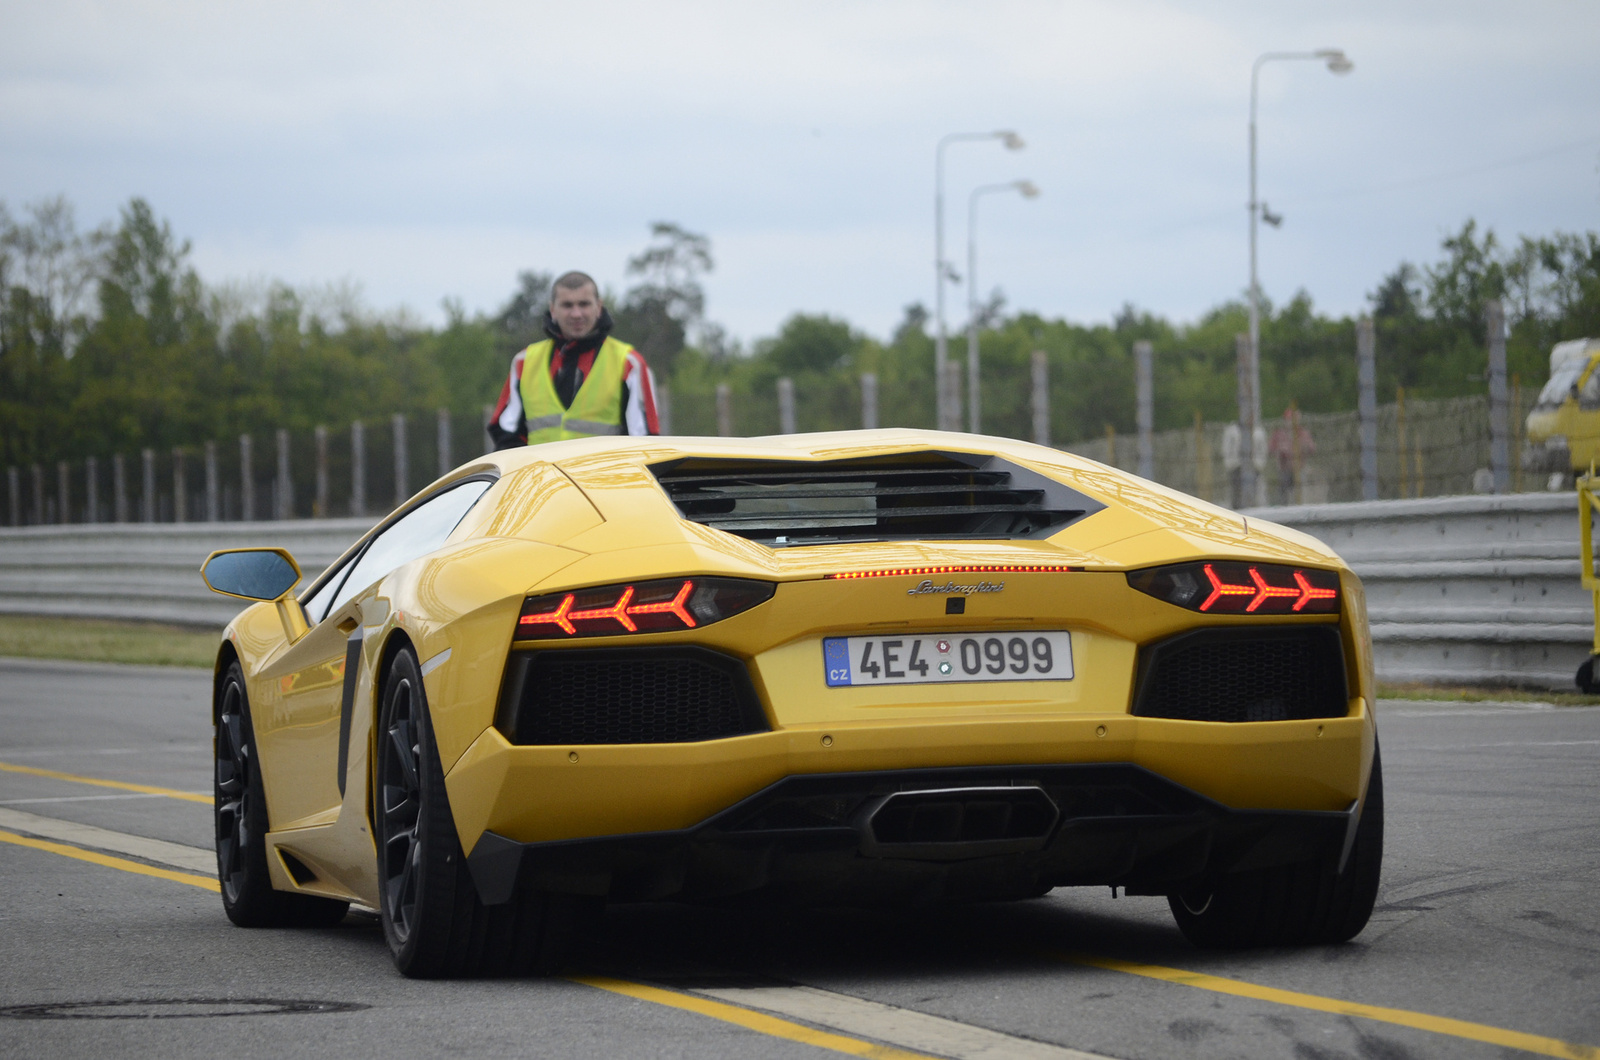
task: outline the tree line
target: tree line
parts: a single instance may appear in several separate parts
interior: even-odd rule
[[[209,439],[445,408],[472,417],[497,396],[513,353],[539,337],[551,273],[526,270],[498,311],[474,313],[449,300],[441,327],[367,309],[352,289],[207,284],[189,262],[189,246],[142,198],[129,201],[114,223],[80,231],[65,199],[0,212],[0,464],[17,465],[198,444]],[[859,376],[877,373],[883,425],[934,426],[933,344],[924,307],[910,304],[892,335],[880,340],[836,317],[795,313],[774,334],[742,347],[707,317],[701,279],[715,267],[709,238],[662,222],[629,264],[630,287],[606,294],[618,336],[640,347],[669,393],[677,433],[716,433],[715,390],[724,383],[735,393],[735,433],[758,434],[777,430],[776,379],[795,379],[799,430],[847,429],[860,424]],[[1509,371],[1530,391],[1545,380],[1551,343],[1600,333],[1600,235],[1562,233],[1505,243],[1470,220],[1441,244],[1437,261],[1401,264],[1379,280],[1368,299],[1378,336],[1379,393],[1447,398],[1485,389],[1485,303],[1499,297],[1507,306]],[[1155,349],[1157,429],[1235,418],[1235,336],[1247,327],[1243,301],[1224,302],[1193,322],[1179,323],[1126,304],[1109,323],[1084,325],[1031,312],[1008,312],[998,291],[982,314],[983,423],[990,433],[1030,437],[1030,353],[1045,350],[1050,364],[1053,438],[1060,443],[1135,428],[1133,342],[1148,339]],[[1263,414],[1274,416],[1292,401],[1306,411],[1340,411],[1355,407],[1355,320],[1320,313],[1302,291],[1262,316]],[[964,357],[964,342],[954,339],[951,356]]]

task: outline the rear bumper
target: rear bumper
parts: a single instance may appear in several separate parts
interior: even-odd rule
[[[529,851],[528,871],[550,873],[546,886],[567,870],[589,880],[561,885],[592,891],[654,893],[667,884],[618,884],[644,850],[655,851],[637,865],[696,864],[694,850],[763,849],[765,859],[818,848],[861,861],[854,830],[725,839],[729,816],[791,786],[842,782],[893,791],[898,786],[926,787],[933,773],[993,777],[1001,784],[1036,783],[1029,777],[1093,777],[1095,768],[1133,769],[1138,788],[1164,786],[1159,804],[1181,808],[1110,824],[1069,809],[1080,801],[1063,787],[1060,816],[1047,849],[1009,856],[1037,860],[1060,847],[1053,878],[1134,884],[1133,866],[1148,861],[1147,854],[1089,857],[1082,837],[1111,830],[1103,848],[1133,841],[1140,852],[1155,849],[1162,829],[1176,828],[1212,848],[1290,813],[1323,829],[1327,813],[1343,816],[1365,789],[1375,736],[1370,714],[1356,698],[1349,717],[1260,723],[1189,722],[1118,714],[860,723],[801,727],[698,743],[643,745],[512,746],[495,728],[483,731],[450,771],[446,781],[459,836],[476,865],[514,860],[521,879],[523,854],[509,855],[506,844]],[[947,874],[966,864],[988,858],[945,864]],[[905,864],[907,859],[877,858],[875,862]],[[602,886],[596,874],[615,876]],[[749,875],[734,890],[749,889]]]
[[[1218,873],[1338,856],[1354,823],[1355,806],[1336,811],[1233,810],[1136,765],[1124,763],[893,771],[790,776],[688,829],[525,844],[485,831],[467,859],[483,901],[496,905],[528,890],[603,895],[616,900],[704,899],[750,896],[793,901],[927,901],[1028,896],[1058,885],[1115,884],[1135,893],[1166,893]],[[891,793],[932,802],[960,791],[978,791],[984,799],[1010,791],[1039,800],[1056,811],[1022,824],[1023,838],[887,844],[873,814]]]

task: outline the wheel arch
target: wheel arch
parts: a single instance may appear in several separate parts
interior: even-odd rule
[[[224,639],[220,645],[214,666],[213,677],[211,712],[213,727],[218,723],[224,677],[232,664],[240,662],[240,655],[231,640]]]
[[[368,728],[367,738],[368,748],[366,778],[366,812],[371,835],[376,839],[376,782],[378,746],[381,736],[384,687],[395,659],[402,650],[410,649],[416,655],[416,645],[405,630],[397,626],[385,636],[377,663],[373,670],[371,723]]]

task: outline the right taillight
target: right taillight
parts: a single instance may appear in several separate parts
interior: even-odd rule
[[[1180,607],[1204,613],[1271,615],[1296,614],[1331,614],[1340,611],[1339,576],[1335,571],[1289,565],[1216,560],[1193,562],[1129,572],[1127,578],[1131,587]]]

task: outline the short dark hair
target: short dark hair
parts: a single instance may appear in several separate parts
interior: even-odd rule
[[[581,271],[571,270],[560,275],[553,283],[550,297],[552,304],[556,298],[556,289],[577,290],[587,285],[594,289],[598,301],[599,295],[598,285],[592,277]]]

